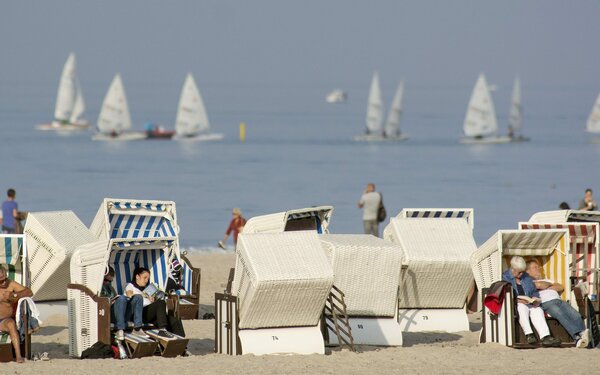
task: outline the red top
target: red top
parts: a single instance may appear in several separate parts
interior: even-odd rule
[[[233,232],[233,240],[234,244],[237,243],[237,238],[239,233],[245,224],[247,220],[240,216],[239,216],[232,219],[226,232],[227,236]]]

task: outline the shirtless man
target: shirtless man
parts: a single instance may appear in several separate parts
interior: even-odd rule
[[[16,302],[23,297],[31,297],[33,294],[30,289],[16,282],[9,279],[6,269],[2,266],[0,266],[0,331],[9,333],[14,349],[16,357],[16,362],[23,364],[24,360],[21,355],[20,344],[20,339],[18,329],[15,321],[12,317],[13,313],[13,309],[12,304]]]

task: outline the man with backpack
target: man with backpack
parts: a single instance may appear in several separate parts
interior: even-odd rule
[[[385,219],[385,210],[383,207],[383,200],[381,194],[375,191],[375,186],[373,183],[369,183],[363,193],[358,203],[359,208],[363,209],[363,219],[364,233],[373,235],[379,238],[379,223]]]

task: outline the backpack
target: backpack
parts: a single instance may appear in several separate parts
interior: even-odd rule
[[[383,222],[386,219],[387,213],[383,203],[383,198],[381,193],[379,193],[380,197],[380,201],[377,214],[377,219],[379,223]]]

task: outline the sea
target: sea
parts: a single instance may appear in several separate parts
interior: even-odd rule
[[[587,187],[597,190],[600,199],[600,144],[591,143],[583,128],[596,94],[593,87],[528,86],[523,78],[524,133],[531,142],[495,145],[466,145],[458,143],[473,81],[460,86],[422,85],[407,78],[401,128],[411,139],[398,143],[375,143],[355,142],[352,137],[364,133],[369,74],[363,80],[347,84],[349,99],[345,104],[326,104],[324,98],[332,88],[316,82],[288,84],[222,84],[217,81],[198,84],[204,97],[213,132],[224,133],[225,139],[215,142],[187,142],[152,140],[125,142],[92,142],[93,131],[65,135],[34,130],[36,124],[52,120],[57,81],[32,82],[13,78],[0,84],[0,191],[15,187],[20,211],[72,210],[89,226],[104,197],[167,200],[176,201],[182,247],[188,251],[220,251],[215,247],[227,228],[233,207],[240,207],[245,218],[315,205],[334,205],[334,211],[330,228],[331,233],[362,233],[362,211],[356,206],[365,185],[371,181],[382,194],[389,217],[397,215],[403,208],[474,208],[474,238],[479,245],[499,229],[512,229],[538,211],[555,210],[563,200],[575,207]],[[124,79],[135,130],[143,130],[146,121],[172,128],[181,82],[131,81]],[[87,107],[86,117],[95,124],[108,81],[82,81]],[[505,133],[512,82],[501,82],[494,95],[501,134]],[[389,104],[397,82],[382,84],[385,102]],[[246,141],[239,140],[239,123],[246,123]]]

